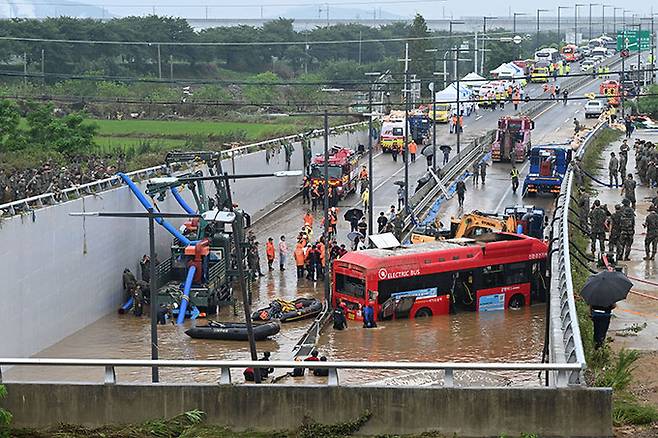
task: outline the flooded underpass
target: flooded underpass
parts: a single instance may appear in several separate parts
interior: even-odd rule
[[[545,305],[539,304],[517,310],[498,312],[462,312],[430,318],[381,322],[377,328],[364,330],[358,322],[351,322],[346,330],[334,331],[329,323],[319,340],[318,351],[332,360],[379,361],[540,362],[543,344]],[[150,326],[148,316],[137,318],[130,314],[111,314],[88,326],[40,353],[35,357],[64,358],[85,358],[148,359],[150,355]],[[187,320],[184,326],[158,325],[160,359],[250,359],[247,342],[192,339],[183,332],[194,323]],[[289,269],[281,273],[278,269],[262,278],[254,295],[254,308],[265,306],[275,297],[292,298],[300,296],[323,297],[323,283],[302,279],[298,287],[295,272]],[[15,367],[4,373],[5,379],[13,381],[103,381],[103,368]],[[355,384],[433,384],[440,381],[441,376],[431,372],[396,372],[384,370],[345,370],[340,372],[341,382]],[[283,324],[280,332],[269,340],[256,343],[259,354],[268,351],[272,353],[272,359],[289,360],[293,357],[293,348],[313,321],[309,319]],[[458,373],[454,376],[458,385],[465,379],[470,384],[520,384],[537,382],[536,373],[500,372],[494,374],[478,372]],[[160,380],[165,383],[216,383],[219,378],[219,369],[168,369],[160,369]],[[116,368],[118,382],[150,382],[149,369]],[[242,321],[242,307],[237,307],[237,317],[231,308],[223,308],[216,319],[224,321]],[[300,379],[284,378],[279,370],[276,382],[325,383],[327,378],[308,376]],[[242,382],[241,370],[233,369],[233,381]],[[197,325],[205,325],[205,321],[199,318]]]

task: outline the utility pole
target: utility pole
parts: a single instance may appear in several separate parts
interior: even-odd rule
[[[158,68],[159,79],[162,79],[162,71],[161,52],[161,47],[159,43],[157,46]]]
[[[329,252],[329,234],[328,230],[330,225],[329,222],[329,175],[328,167],[329,155],[329,120],[328,111],[324,110],[324,133],[323,138],[324,142],[324,161],[323,165],[324,177],[324,227],[323,231],[325,254],[325,260],[330,261]],[[328,307],[328,309],[332,309],[329,279],[329,269],[330,263],[325,263],[324,288],[324,297]]]
[[[24,85],[27,85],[27,54],[28,53],[24,52],[23,57],[23,65],[24,81]]]
[[[359,37],[358,54],[358,64],[361,65],[362,61],[362,32],[360,29],[359,33]]]
[[[173,81],[173,73],[174,69],[173,64],[173,54],[170,54],[169,60],[170,68],[170,81],[174,82]]]
[[[42,83],[46,84],[45,83],[45,49],[41,49],[41,69]]]
[[[402,152],[402,158],[404,162],[404,215],[409,214],[409,44],[407,41],[404,45],[404,149]]]

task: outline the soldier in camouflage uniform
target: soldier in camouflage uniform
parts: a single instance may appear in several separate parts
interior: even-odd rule
[[[618,240],[620,235],[621,217],[621,205],[616,203],[615,208],[615,212],[611,215],[610,220],[609,248],[609,253],[615,253]]]
[[[629,173],[627,177],[623,182],[622,193],[625,199],[629,200],[630,204],[634,211],[636,204],[635,189],[637,184],[633,177],[633,175]]]
[[[622,205],[620,220],[620,233],[617,248],[617,260],[630,260],[630,256],[631,246],[633,242],[633,238],[635,233],[635,217],[634,210],[630,207],[631,202],[627,197],[622,200],[623,207]]]
[[[613,180],[614,182],[614,186],[615,188],[619,187],[619,181],[618,172],[619,162],[616,157],[614,152],[611,152],[610,156],[609,165],[609,186],[613,188]],[[623,179],[623,173],[622,176]]]
[[[605,252],[605,225],[607,217],[606,211],[602,208],[599,199],[595,200],[591,211],[589,214],[590,230],[591,248],[592,254],[596,255],[596,242],[598,239],[601,252]]]
[[[626,143],[624,140],[624,143],[620,146],[619,159],[619,165],[618,169],[619,173],[622,177],[623,178],[626,173],[626,168],[628,160],[628,153],[629,147]]]
[[[658,245],[658,214],[652,206],[648,215],[645,220],[644,226],[646,229],[646,235],[644,243],[645,245],[645,251],[646,255],[644,260],[654,260],[657,251]]]

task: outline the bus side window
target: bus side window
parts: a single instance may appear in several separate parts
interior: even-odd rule
[[[526,283],[530,281],[529,274],[529,270],[530,268],[526,262],[521,262],[519,263],[514,263],[505,265],[505,281],[506,285],[511,285],[523,283]]]
[[[485,266],[482,271],[482,286],[484,289],[496,287],[505,285],[505,277],[503,267],[503,265],[493,265],[489,266]]]

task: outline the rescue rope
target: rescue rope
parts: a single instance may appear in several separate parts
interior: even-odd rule
[[[588,177],[599,184],[606,187],[612,187],[611,185],[603,182],[593,176],[583,169],[581,169],[581,172]]]

